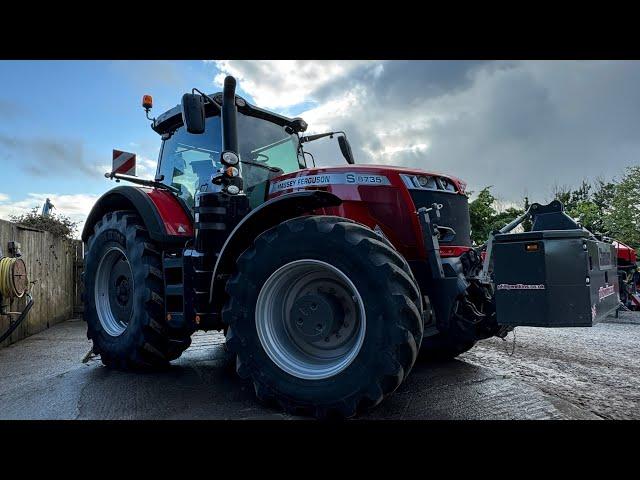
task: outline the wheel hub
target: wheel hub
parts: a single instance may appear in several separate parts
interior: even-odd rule
[[[125,277],[121,277],[117,280],[116,284],[117,300],[120,306],[126,306],[128,302],[130,293],[129,288],[129,280]]]
[[[344,320],[344,312],[340,304],[335,297],[328,294],[321,293],[304,295],[295,300],[289,314],[289,318],[294,329],[306,338],[307,341],[314,342],[321,341],[337,330],[342,324]]]
[[[111,336],[119,336],[125,331],[133,312],[133,277],[130,265],[123,251],[117,247],[111,247],[103,256],[98,266],[96,274],[95,293],[96,310],[101,324],[107,334]]]
[[[355,359],[363,343],[366,329],[366,317],[364,303],[353,282],[339,269],[328,263],[313,259],[294,260],[280,267],[263,284],[257,299],[255,320],[258,337],[266,353],[276,365],[291,375],[305,379],[321,379],[333,376],[343,370]]]

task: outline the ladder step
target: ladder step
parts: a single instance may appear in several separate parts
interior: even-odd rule
[[[184,292],[184,289],[183,284],[176,284],[174,285],[166,285],[165,290],[165,295],[170,296],[183,296]]]
[[[182,257],[166,257],[164,258],[163,259],[163,265],[165,269],[168,268],[182,268],[183,264],[183,260]]]

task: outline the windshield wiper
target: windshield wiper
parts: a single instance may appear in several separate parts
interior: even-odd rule
[[[180,193],[180,190],[178,188],[153,180],[142,179],[137,177],[118,173],[111,172],[109,173],[105,173],[105,178],[113,180],[113,178],[117,182],[124,180],[132,183],[154,188],[167,190],[176,193]]]
[[[243,163],[256,166],[267,169],[272,172],[277,173],[281,172],[282,170],[281,169],[262,164],[256,162],[244,160],[241,160],[241,163]]]

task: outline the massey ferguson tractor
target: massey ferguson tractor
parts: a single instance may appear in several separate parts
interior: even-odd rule
[[[527,213],[492,236],[482,250],[472,248],[466,184],[456,178],[415,169],[356,164],[344,132],[304,135],[308,125],[300,118],[288,118],[256,107],[235,94],[236,80],[227,76],[222,93],[207,95],[195,89],[183,96],[180,104],[156,118],[150,118],[151,97],[143,97],[143,106],[162,142],[155,180],[143,180],[115,168],[107,178],[130,181],[138,186],[118,186],[99,198],[87,220],[81,239],[86,243],[84,314],[94,351],[108,368],[142,370],[164,367],[184,352],[195,330],[223,330],[239,376],[252,382],[258,398],[292,413],[322,417],[349,417],[380,402],[404,381],[418,357],[447,359],[469,350],[480,339],[505,335],[516,326],[566,327],[591,326],[615,309],[619,301],[614,246],[596,239],[564,213],[562,203],[533,204]],[[317,168],[308,144],[326,136],[336,136],[347,165]],[[533,232],[508,233],[527,217],[533,221]]]

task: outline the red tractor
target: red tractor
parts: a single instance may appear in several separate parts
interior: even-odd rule
[[[152,128],[163,139],[155,181],[144,180],[114,171],[106,176],[140,185],[115,187],[99,199],[89,216],[81,238],[86,242],[84,315],[94,350],[108,367],[139,370],[166,366],[190,346],[190,337],[197,329],[225,331],[227,349],[234,355],[237,374],[252,381],[259,399],[276,403],[290,413],[348,417],[377,404],[397,388],[408,375],[419,353],[428,358],[451,358],[471,348],[479,339],[505,335],[517,325],[558,326],[591,326],[618,305],[613,246],[596,240],[563,213],[562,204],[533,205],[527,214],[534,220],[534,231],[520,234],[503,233],[493,236],[484,262],[471,246],[468,204],[462,180],[409,168],[356,164],[344,132],[304,136],[307,125],[301,118],[289,118],[255,107],[235,94],[235,79],[227,76],[222,94],[206,95],[196,90],[184,95],[181,104],[152,120]],[[325,136],[336,136],[347,166],[317,168],[307,144]],[[142,100],[149,119],[150,97]]]

